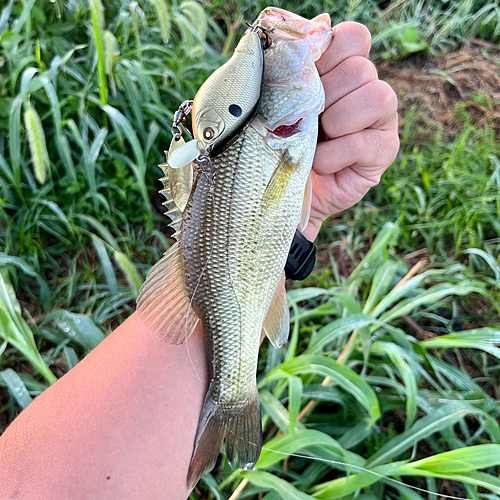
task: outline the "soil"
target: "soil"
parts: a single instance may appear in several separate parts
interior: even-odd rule
[[[379,78],[388,82],[394,89],[399,97],[400,109],[400,116],[404,117],[409,110],[416,106],[420,128],[428,131],[433,137],[438,127],[443,127],[444,139],[453,137],[463,126],[467,120],[476,125],[488,124],[500,134],[500,47],[480,40],[472,39],[461,49],[448,55],[424,59],[418,55],[398,61],[383,61],[378,63]]]

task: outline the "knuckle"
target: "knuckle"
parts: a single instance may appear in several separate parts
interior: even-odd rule
[[[359,132],[350,135],[349,137],[350,139],[348,145],[348,151],[349,155],[353,158],[358,158],[366,156],[367,150],[367,143],[366,136],[363,132]]]
[[[362,85],[371,81],[377,80],[378,76],[377,71],[373,63],[366,58],[361,56],[353,56],[346,61],[346,65],[351,78],[360,85]]]
[[[387,159],[387,145],[384,140],[383,136],[380,132],[376,131],[372,135],[372,165],[378,167],[383,167]]]
[[[374,81],[378,79],[378,73],[376,68],[374,64],[366,58],[362,57],[357,57],[357,61],[358,70],[361,74],[363,78],[364,82]]]
[[[371,178],[367,178],[367,183],[368,189],[369,189],[376,186],[380,183],[381,177],[381,175],[376,175],[374,176],[369,177]]]
[[[389,148],[387,148],[388,152],[388,156],[387,167],[391,165],[396,159],[398,155],[400,144],[399,135],[398,137],[397,131],[395,131],[392,138],[391,139]]]
[[[385,171],[396,159],[399,149],[399,138],[396,131],[391,133],[383,132],[376,134],[374,147],[376,159],[374,163]]]
[[[335,136],[335,122],[330,116],[332,112],[330,107],[321,115],[320,120],[321,127],[325,136],[327,140],[333,139]]]
[[[395,112],[397,109],[397,98],[395,93],[392,88],[386,81],[376,80],[371,83],[372,96],[373,102],[374,107],[381,109],[389,109]]]
[[[365,25],[356,22],[352,22],[352,34],[356,39],[360,49],[361,53],[367,56],[370,50],[371,46],[371,33]]]

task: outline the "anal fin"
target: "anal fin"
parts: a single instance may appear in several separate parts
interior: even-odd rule
[[[289,311],[285,286],[285,274],[284,272],[278,284],[269,307],[266,317],[263,324],[263,330],[270,341],[275,348],[279,348],[288,340],[290,322]]]
[[[185,286],[181,265],[180,245],[176,242],[155,265],[149,272],[145,282],[142,286],[137,301],[137,309],[140,317],[146,327],[162,340],[174,344],[181,344],[185,342],[194,330],[199,320],[193,308]]]

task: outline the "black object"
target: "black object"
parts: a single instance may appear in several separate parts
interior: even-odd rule
[[[237,117],[241,116],[242,112],[242,108],[236,104],[231,104],[233,105],[230,105],[228,109],[229,109],[230,114],[236,117]]]
[[[314,267],[316,259],[316,248],[314,244],[305,238],[299,230],[296,230],[291,246],[285,268],[286,279],[303,280],[308,277]]]

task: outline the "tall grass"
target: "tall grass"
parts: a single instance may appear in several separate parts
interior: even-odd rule
[[[462,132],[449,143],[440,136],[424,143],[409,114],[404,121],[400,157],[375,190],[337,224],[325,226],[319,238],[323,262],[308,280],[289,291],[293,331],[287,347],[278,351],[264,343],[258,373],[266,445],[254,472],[231,471],[223,454],[219,466],[201,481],[192,499],[279,498],[425,498],[414,486],[430,490],[429,499],[441,492],[473,498],[500,498],[498,463],[500,437],[498,395],[499,225],[499,145],[493,130],[465,122]],[[0,14],[0,382],[9,396],[0,413],[9,412],[9,419],[76,363],[134,310],[135,298],[143,276],[169,245],[156,179],[162,174],[156,167],[170,139],[170,122],[179,102],[192,97],[205,78],[229,56],[245,26],[264,6],[262,2],[124,1],[78,0],[67,2],[9,0]],[[470,36],[499,40],[499,9],[496,4],[463,0],[457,3],[409,1],[388,2],[277,2],[308,17],[328,10],[336,21],[351,19],[369,24],[377,56],[394,59],[416,51],[438,52],[457,46]]]

